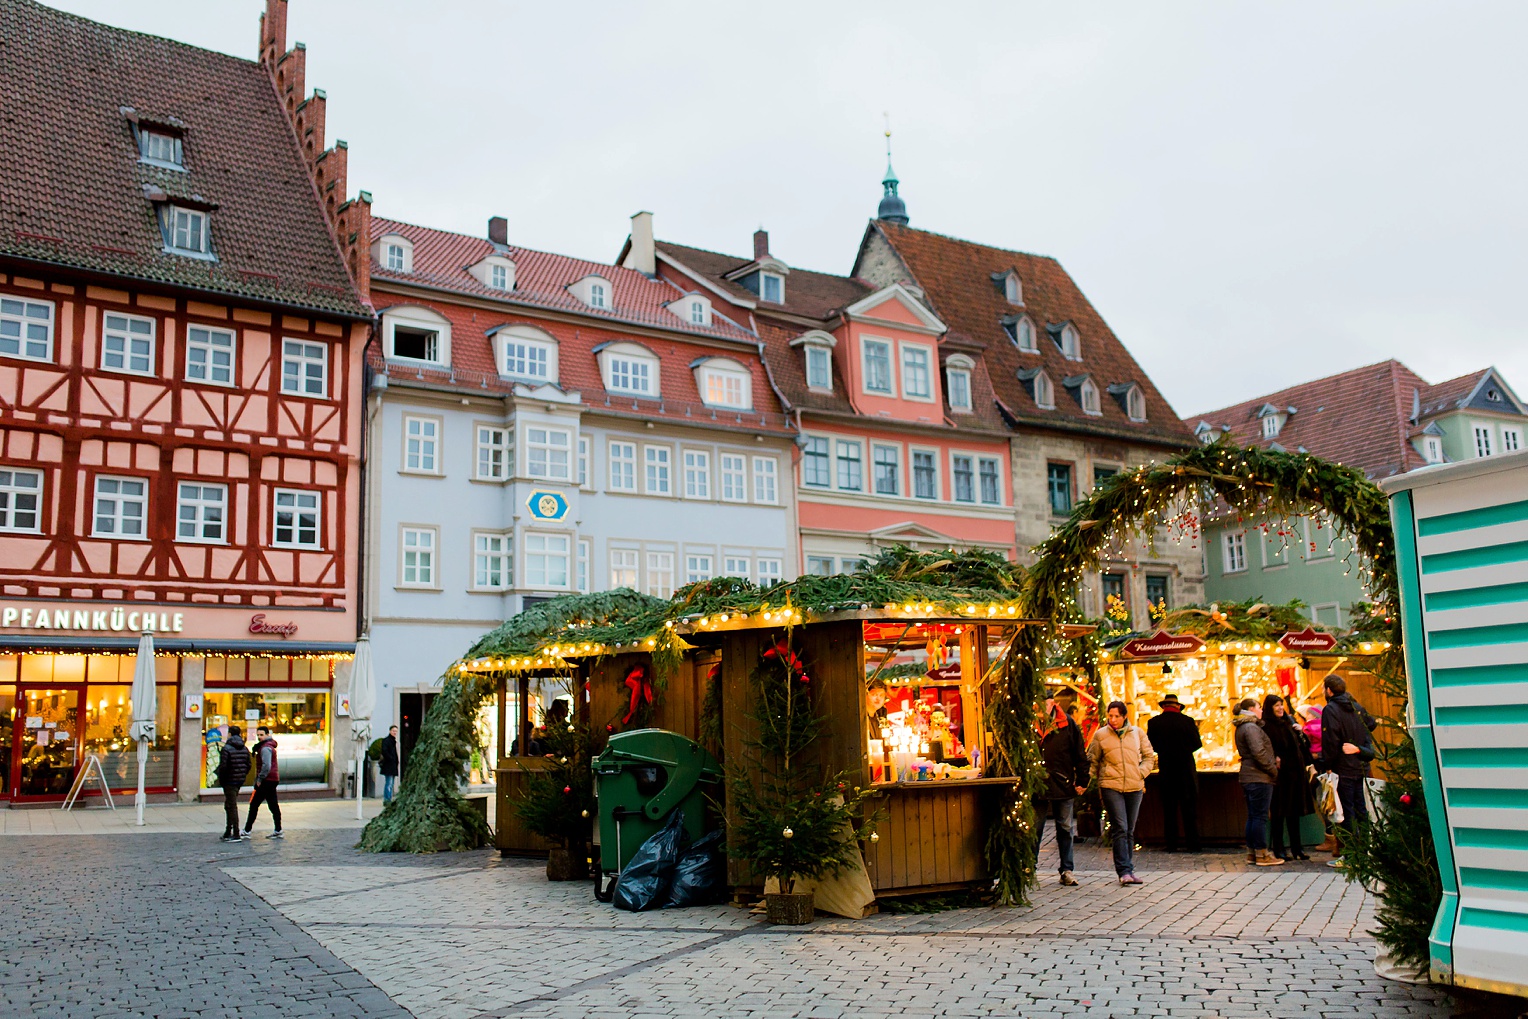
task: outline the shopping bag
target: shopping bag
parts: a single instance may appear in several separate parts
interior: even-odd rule
[[[1321,794],[1318,800],[1318,806],[1320,810],[1332,823],[1340,824],[1345,820],[1340,798],[1337,792],[1338,779],[1334,772],[1325,772],[1319,778],[1321,789]]]

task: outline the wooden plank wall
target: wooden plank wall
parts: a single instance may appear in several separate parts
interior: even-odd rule
[[[630,707],[630,690],[624,682],[631,669],[640,664],[650,669],[649,676],[655,683],[656,701],[646,726],[677,732],[691,739],[699,739],[700,713],[709,665],[702,666],[692,655],[681,663],[675,675],[669,677],[661,691],[656,691],[656,676],[652,671],[651,655],[644,651],[614,655],[593,660],[584,667],[583,674],[589,683],[589,720],[595,736],[596,752],[602,747],[605,725],[612,724],[620,731],[621,719]]]
[[[531,832],[518,817],[515,807],[526,787],[526,770],[544,770],[545,764],[541,758],[505,758],[501,759],[496,776],[496,811],[495,844],[501,852],[512,855],[545,856],[552,846],[551,842]]]
[[[877,894],[931,890],[982,881],[988,877],[984,854],[985,833],[1001,786],[963,786],[958,782],[947,782],[932,790],[892,788],[879,802],[887,817],[878,825],[879,841],[865,844],[867,873]]]

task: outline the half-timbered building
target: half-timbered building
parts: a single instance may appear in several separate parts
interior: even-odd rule
[[[156,637],[160,703],[148,781],[151,791],[191,798],[208,785],[227,724],[272,726],[281,747],[281,776],[287,788],[331,788],[330,743],[336,710],[333,669],[354,649],[357,627],[361,427],[359,392],[372,313],[336,236],[365,243],[365,203],[343,203],[343,149],[323,151],[322,94],[303,96],[303,50],[285,51],[285,0],[271,0],[261,27],[260,60],[245,60],[103,25],[22,0],[0,0],[0,86],[5,92],[10,160],[0,186],[0,797],[22,802],[63,796],[87,756],[100,756],[110,785],[136,784],[127,731],[137,638],[146,630]]]

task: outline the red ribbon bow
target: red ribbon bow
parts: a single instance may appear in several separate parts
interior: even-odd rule
[[[648,677],[645,666],[637,666],[632,669],[623,682],[631,691],[629,710],[622,719],[622,725],[629,723],[636,713],[642,700],[646,701],[649,705],[653,703],[654,698],[652,685]]]
[[[784,662],[790,670],[792,674],[803,682],[809,682],[809,678],[806,673],[804,664],[783,640],[778,642],[770,649],[763,653],[764,659],[778,658]]]

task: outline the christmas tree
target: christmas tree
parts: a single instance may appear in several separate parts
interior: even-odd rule
[[[546,725],[535,736],[536,746],[549,764],[544,770],[527,771],[526,788],[516,807],[516,813],[532,832],[555,843],[580,858],[590,839],[595,808],[594,782],[591,764],[591,735],[587,725],[575,719],[549,718]]]
[[[784,639],[763,654],[751,677],[754,695],[749,716],[756,729],[743,760],[729,768],[729,783],[735,819],[729,852],[750,863],[757,878],[777,878],[781,893],[790,893],[798,877],[814,878],[836,874],[857,857],[856,839],[868,837],[874,818],[862,819],[862,804],[870,791],[849,786],[845,773],[827,773],[809,752],[823,732],[823,719],[812,707],[811,679],[805,667]]]

